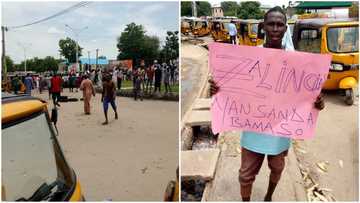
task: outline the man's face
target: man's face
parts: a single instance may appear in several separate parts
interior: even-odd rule
[[[278,12],[273,12],[269,13],[265,22],[264,23],[264,30],[266,34],[266,38],[267,42],[271,45],[281,45],[282,39],[287,29],[287,28],[284,15],[282,13]]]

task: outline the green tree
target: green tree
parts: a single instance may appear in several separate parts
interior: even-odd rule
[[[156,37],[152,37],[145,35],[146,31],[142,25],[137,25],[134,23],[132,23],[127,25],[127,26],[118,39],[117,47],[119,51],[118,60],[127,59],[132,59],[135,66],[139,65],[141,60],[145,60],[149,61],[155,59],[159,50],[159,41]]]
[[[59,40],[60,54],[66,58],[69,62],[70,63],[75,63],[76,61],[76,42],[70,38],[68,37],[65,39],[61,39]],[[81,55],[82,56],[81,52],[83,48],[82,49],[79,45],[78,48],[78,57],[79,59]]]
[[[209,2],[205,1],[198,1],[197,3],[196,1],[197,9],[197,15],[200,16],[211,16],[211,4]]]
[[[55,59],[55,58],[51,56],[49,56],[45,57],[42,61],[41,66],[41,72],[48,71],[54,72],[58,70],[58,65],[59,61]]]
[[[196,1],[197,15],[200,16],[210,16],[211,14],[211,5],[209,2],[203,1]],[[181,1],[181,16],[192,16],[192,2],[188,1],[188,2],[183,1],[182,3]]]
[[[166,41],[165,45],[161,51],[160,56],[161,60],[165,62],[168,62],[169,60],[176,59],[180,56],[179,55],[178,31],[173,31],[175,32],[168,31],[167,34]]]
[[[235,1],[224,1],[226,2],[221,2],[221,7],[222,7],[224,12],[224,16],[237,16],[238,12],[239,14],[240,9],[240,5]]]
[[[159,55],[160,41],[158,37],[156,36],[145,36],[144,45],[143,50],[142,51],[144,55],[144,59],[146,64],[151,64],[155,58],[156,59],[157,59]]]
[[[262,19],[264,16],[265,12],[261,11],[260,7],[260,3],[256,1],[248,1],[244,2],[241,2],[240,5],[240,10],[238,14],[238,17],[242,19]]]
[[[181,16],[192,16],[192,2],[188,1],[182,1],[181,4]]]
[[[5,60],[7,69],[7,72],[14,72],[16,70],[14,64],[13,60],[8,56],[5,56]]]

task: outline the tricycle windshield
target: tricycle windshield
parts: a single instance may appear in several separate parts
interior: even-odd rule
[[[358,52],[359,50],[359,31],[358,26],[355,26],[351,27],[337,27],[329,28],[327,31],[327,43],[329,51],[337,53],[345,53]]]
[[[54,132],[45,113],[43,112],[23,119],[14,123],[3,125],[2,134],[2,182],[3,194],[7,201],[22,200],[28,200],[42,184],[53,184],[57,186],[56,192],[60,190],[66,194],[74,183],[72,172],[68,166],[64,158],[55,136]],[[48,197],[42,200],[52,200]],[[59,201],[60,199],[52,199]]]
[[[257,35],[258,31],[258,23],[255,23],[251,24],[251,27],[250,34],[255,35]]]

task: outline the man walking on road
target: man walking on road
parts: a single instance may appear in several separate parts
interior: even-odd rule
[[[228,28],[230,37],[231,44],[237,45],[236,44],[236,39],[237,33],[237,29],[234,21],[232,21],[228,24]]]
[[[242,148],[241,155],[241,167],[239,171],[240,193],[243,201],[250,201],[252,186],[256,176],[260,170],[264,159],[267,154],[268,164],[270,171],[270,175],[268,189],[263,201],[272,201],[272,195],[281,177],[282,172],[285,166],[285,158],[287,155],[289,147],[292,139],[278,136],[272,136],[255,132],[243,131],[241,138],[241,144]],[[278,6],[269,10],[264,17],[264,29],[266,36],[266,40],[263,47],[268,48],[282,49],[282,39],[287,29],[286,22],[286,17],[285,12]],[[322,110],[324,107],[324,101],[320,93],[314,104],[315,108]],[[213,80],[209,80],[210,84],[210,89],[211,95],[215,94],[219,91],[219,87]]]
[[[62,80],[59,73],[56,73],[51,79],[51,92],[54,105],[60,106],[59,102],[60,98],[60,94],[62,90]]]
[[[90,102],[92,94],[94,97],[95,95],[95,90],[91,81],[91,80],[88,79],[88,74],[84,75],[84,79],[81,84],[80,86],[80,90],[84,91],[83,92],[84,110],[85,114],[88,115],[90,114]]]
[[[103,85],[102,96],[101,100],[103,103],[103,107],[105,118],[105,122],[101,124],[106,125],[108,124],[108,113],[107,115],[108,109],[109,103],[110,103],[115,113],[115,119],[118,119],[118,115],[117,113],[115,101],[116,97],[116,86],[114,82],[112,81],[111,76],[112,75],[106,74],[104,77]]]

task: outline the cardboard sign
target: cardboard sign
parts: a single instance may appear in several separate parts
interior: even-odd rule
[[[304,139],[313,137],[316,125],[318,110],[314,108],[314,103],[321,90],[321,88],[327,77],[331,60],[331,55],[316,54],[248,46],[236,46],[228,44],[218,43],[213,43],[209,45],[210,55],[210,68],[213,79],[220,88],[218,93],[213,96],[211,109],[212,117],[212,129],[214,133],[239,129],[277,136],[282,136],[297,139]]]

